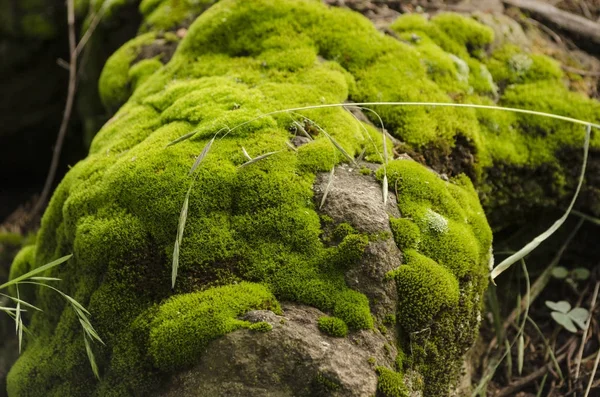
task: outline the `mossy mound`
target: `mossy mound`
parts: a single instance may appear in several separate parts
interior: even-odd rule
[[[533,209],[559,207],[572,196],[577,180],[572,170],[580,167],[584,133],[584,127],[543,117],[488,110],[462,111],[461,128],[450,128],[455,134],[432,146],[415,146],[415,140],[406,139],[403,130],[396,132],[408,145],[425,156],[425,161],[439,171],[453,176],[462,170],[471,177],[477,188],[491,223],[498,228],[522,219]],[[569,91],[564,82],[564,75],[558,63],[547,56],[527,53],[512,44],[504,45],[488,55],[482,50],[494,37],[483,26],[455,15],[442,13],[429,20],[420,15],[404,15],[391,25],[392,29],[417,50],[429,76],[455,102],[521,108],[567,116],[595,123],[600,122],[600,103],[581,94]],[[597,188],[591,184],[583,191],[585,210],[598,214],[600,210],[600,195]],[[593,134],[590,148],[595,152],[600,149],[600,134]],[[436,98],[424,94],[422,85],[414,85],[422,90],[421,96],[413,101],[430,101]],[[444,132],[433,129],[432,136],[444,136]],[[434,126],[425,124],[428,131]]]
[[[599,117],[596,103],[566,91],[552,66],[541,66],[539,73],[503,72],[514,55],[485,57],[484,48],[493,38],[490,30],[470,20],[447,13],[428,21],[419,16],[405,16],[392,26],[403,41],[381,34],[364,17],[346,10],[329,9],[315,0],[224,0],[209,8],[213,2],[195,2],[196,6],[168,0],[144,0],[141,5],[146,32],[124,46],[107,63],[99,84],[103,102],[112,108],[126,102],[94,138],[88,158],[74,166],[57,189],[44,216],[36,247],[20,256],[13,269],[14,276],[70,252],[75,257],[52,273],[63,280],[60,288],[87,306],[106,346],[94,346],[102,378],[96,384],[88,364],[77,318],[61,298],[47,288],[27,292],[45,313],[33,315],[30,327],[36,333],[8,377],[10,395],[110,396],[149,395],[168,376],[193,363],[208,343],[229,331],[251,327],[237,317],[252,309],[278,310],[278,301],[294,301],[320,308],[352,331],[374,328],[368,298],[347,286],[344,274],[359,261],[369,237],[339,225],[332,241],[323,241],[321,222],[311,189],[317,172],[327,172],[345,159],[338,145],[353,158],[364,152],[369,161],[381,161],[382,137],[371,125],[361,125],[342,107],[263,116],[268,112],[302,106],[353,101],[450,101],[530,106],[544,99],[545,111],[562,111],[592,120]],[[423,154],[427,163],[453,177],[449,182],[414,161],[394,161],[378,171],[380,181],[386,171],[390,189],[398,189],[401,219],[390,221],[396,242],[405,253],[405,264],[391,274],[397,283],[400,300],[396,320],[402,332],[400,343],[405,349],[402,365],[417,368],[424,374],[426,395],[441,395],[447,391],[464,353],[476,335],[482,294],[485,288],[491,234],[471,181],[481,188],[490,209],[510,200],[511,186],[504,180],[492,180],[491,172],[504,163],[516,170],[537,169],[548,163],[553,179],[565,181],[565,169],[551,155],[558,149],[579,148],[584,130],[558,128],[541,121],[505,113],[434,107],[380,107],[375,108],[392,134],[409,149]],[[181,207],[192,180],[188,215],[179,254],[179,276],[171,292],[171,266]],[[178,46],[172,58],[151,51],[148,58],[139,55],[159,38]],[[207,8],[181,39],[158,30],[178,28]],[[400,374],[382,371],[382,388],[395,392]],[[315,138],[306,144],[291,149],[287,142],[304,129]],[[191,164],[214,137],[215,141],[193,177],[188,175]],[[569,180],[553,195],[545,195],[546,205],[555,204],[568,193]],[[241,168],[247,159],[242,148],[253,158],[276,152]],[[552,100],[565,95],[573,96],[568,106]],[[191,132],[194,136],[170,147],[166,145]]]

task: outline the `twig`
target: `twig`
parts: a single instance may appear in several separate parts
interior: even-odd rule
[[[100,9],[98,13],[95,13],[89,26],[77,45],[75,51],[77,56],[79,55],[87,43],[99,24],[106,11],[107,6],[111,2],[105,2]]]
[[[600,362],[600,349],[599,349],[596,355],[596,361],[595,359],[594,365],[589,381],[584,397],[588,397],[590,390],[591,390],[595,375],[597,371],[599,362]]]
[[[595,43],[600,45],[600,24],[586,18],[559,9],[553,6],[543,2],[535,0],[502,0],[505,4],[517,7],[525,11],[531,12],[556,25],[562,29],[577,35],[582,36]]]
[[[521,378],[513,383],[502,389],[493,396],[496,397],[504,397],[508,396],[515,395],[515,392],[519,390],[528,384],[541,377],[545,374],[551,369],[552,363],[547,363],[547,364],[525,377]],[[562,362],[566,358],[568,353],[566,352],[556,358],[558,363]]]
[[[583,355],[584,348],[589,328],[592,321],[592,315],[595,308],[595,305],[600,287],[600,280],[596,284],[591,302],[588,320],[586,324],[586,328],[583,330],[583,334],[581,343],[576,362],[575,380],[577,380],[579,377],[580,368]]]
[[[561,65],[562,69],[568,72],[577,74],[583,76],[596,77],[600,77],[600,71],[589,71],[583,70],[576,68],[570,67],[565,65]]]
[[[30,215],[31,220],[35,219],[47,202],[55,177],[62,148],[68,125],[72,112],[75,94],[77,63],[75,24],[75,17],[73,0],[67,0],[67,4],[69,39],[70,60],[69,65],[69,80],[67,100],[65,106],[62,120],[55,145],[53,151],[53,155],[50,166],[42,192],[37,202]]]

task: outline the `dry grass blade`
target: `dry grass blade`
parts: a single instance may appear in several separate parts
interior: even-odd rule
[[[197,168],[206,156],[208,153],[214,141],[216,136],[215,136],[206,144],[201,153],[197,158],[194,163],[190,170],[188,175],[191,175]]]
[[[251,161],[252,159],[252,158],[248,153],[244,147],[242,146],[241,148],[243,153],[247,160]]]
[[[329,134],[324,130],[319,127],[316,128],[319,128],[332,143],[347,159],[355,165],[357,165],[355,159],[347,153],[339,143]]]
[[[92,338],[98,340],[100,343],[105,344],[104,343],[95,330],[91,324],[87,316],[90,315],[89,311],[84,308],[78,301],[54,287],[50,285],[37,282],[30,281],[26,281],[22,284],[30,284],[44,287],[52,289],[58,293],[69,303],[76,314],[83,328],[85,334],[86,334]]]
[[[546,231],[534,239],[519,251],[504,260],[492,270],[491,275],[492,282],[496,278],[513,264],[523,258],[535,249],[544,241],[548,238],[564,223],[571,211],[578,196],[583,183],[587,162],[591,131],[591,126],[589,123],[586,127],[583,162],[576,191],[570,204],[564,215],[559,219]]]
[[[18,286],[17,284],[16,289],[17,297],[18,299],[16,307],[15,319],[16,333],[18,336],[18,349],[19,353],[21,352],[22,340],[22,328],[23,324],[22,322],[21,311]]]
[[[302,134],[304,136],[310,140],[313,141],[314,139],[305,129],[299,122],[295,121],[293,123],[296,127]]]
[[[167,144],[165,148],[168,147],[172,146],[176,144],[186,140],[190,138],[198,132],[198,130],[194,130],[184,135],[183,135]]]
[[[274,152],[269,152],[262,155],[258,156],[251,160],[244,163],[237,168],[241,168],[240,169],[250,165],[264,159],[269,157],[274,154],[280,152],[278,151],[272,151]]]
[[[528,316],[527,320],[534,328],[540,337],[543,341],[553,363],[555,371],[559,376],[562,382],[564,380],[564,376],[560,367],[560,365],[552,348],[549,342],[535,322]]]
[[[329,179],[320,204],[319,209],[321,209],[325,203],[328,194],[332,185],[334,178],[335,166],[332,166],[332,168],[329,175]]]
[[[600,227],[600,219],[583,213],[576,210],[572,210],[571,213],[579,217],[596,225],[599,225]]]
[[[384,175],[382,186],[383,202],[385,207],[387,204],[389,191],[388,193],[388,180],[387,175]]]
[[[70,259],[74,255],[70,254],[71,255],[64,256],[52,262],[37,268],[5,283],[0,286],[0,290],[12,285],[15,285],[24,280],[31,278],[31,277],[44,272],[52,268],[57,266]]]
[[[519,377],[522,373],[524,357],[524,339],[523,334],[521,334],[518,339],[518,345],[517,347],[518,351],[517,362],[517,366]]]
[[[498,359],[492,358],[483,375],[478,385],[471,394],[471,397],[475,397],[481,395],[485,395],[484,393],[488,383],[494,375],[497,369],[506,357],[510,354],[510,350],[518,340],[519,336],[523,334],[527,319],[529,315],[529,309],[531,301],[530,297],[531,292],[531,288],[529,276],[525,262],[522,258],[521,261],[522,267],[526,284],[526,302],[523,320],[518,330],[516,338],[505,351],[503,355]]]
[[[15,302],[24,306],[29,307],[38,311],[42,311],[41,309],[29,303],[18,298],[6,294],[0,293],[0,296],[3,296]],[[24,311],[26,310],[22,310],[20,311]]]
[[[576,365],[575,380],[579,379],[580,368],[583,357],[584,349],[586,342],[587,336],[590,326],[592,322],[592,316],[595,309],[595,305],[598,295],[600,287],[600,281],[596,283],[592,298],[590,307],[588,320],[586,321],[586,325],[583,331],[582,339],[578,353],[576,361]]]
[[[590,375],[590,377],[586,391],[584,397],[588,397],[592,387],[594,380],[598,367],[600,360],[600,348],[596,354],[596,358],[594,364],[593,369]]]
[[[366,128],[356,115],[351,112],[349,112],[353,117],[357,123],[364,133],[364,134],[369,140],[373,146],[376,152],[383,162],[385,162],[385,160],[381,153],[380,153],[378,148],[373,139]],[[358,156],[357,161],[362,161],[366,152],[366,146],[362,151],[360,155]],[[363,108],[357,107],[361,110]]]
[[[291,143],[288,141],[285,142],[288,147],[295,152],[297,152],[298,151],[296,147]]]
[[[100,378],[98,368],[95,359],[94,355],[87,337],[84,334],[84,342],[86,351],[88,358],[88,360],[90,363],[92,371],[97,379],[100,380]]]
[[[178,226],[177,234],[175,243],[174,247],[172,269],[172,289],[174,289],[178,271],[179,263],[179,256],[180,246],[182,242],[185,225],[188,216],[189,200],[190,194],[193,187],[193,182],[187,191],[181,211]]]
[[[383,146],[383,158],[384,166],[387,165],[388,161],[387,140],[386,131],[384,123],[382,119],[378,113],[372,109],[365,107],[359,107],[359,109],[368,111],[372,113],[377,117],[379,121],[382,134]]]
[[[31,280],[42,281],[61,281],[63,280],[59,278],[51,277],[36,276],[30,278]]]

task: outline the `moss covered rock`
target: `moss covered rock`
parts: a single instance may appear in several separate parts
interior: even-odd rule
[[[401,360],[380,370],[380,393],[404,393],[403,374],[408,368],[418,371],[424,382],[414,386],[432,397],[446,394],[457,375],[462,356],[476,337],[490,253],[491,233],[473,185],[477,186],[491,210],[512,199],[510,182],[493,180],[491,172],[503,164],[516,170],[549,168],[550,177],[565,183],[541,199],[551,206],[569,194],[565,169],[551,156],[557,149],[579,148],[582,131],[510,114],[438,107],[375,107],[385,126],[409,153],[420,153],[424,161],[448,179],[412,160],[396,160],[384,163],[382,133],[341,107],[272,113],[283,109],[349,101],[419,101],[499,103],[521,106],[543,103],[547,112],[562,109],[593,121],[597,104],[566,90],[552,65],[533,61],[526,72],[502,69],[515,66],[501,52],[488,59],[484,50],[494,37],[490,29],[454,14],[443,14],[429,21],[419,16],[404,16],[392,26],[401,40],[381,34],[363,16],[308,0],[191,2],[143,0],[143,33],[119,49],[106,64],[98,87],[105,105],[119,109],[94,138],[87,158],[73,167],[58,187],[45,214],[35,248],[25,251],[13,265],[13,277],[67,253],[74,253],[73,259],[51,273],[63,279],[60,288],[89,308],[94,324],[107,345],[94,347],[102,379],[95,383],[87,359],[77,318],[61,297],[47,288],[25,291],[44,312],[32,316],[30,327],[36,333],[8,377],[9,395],[102,396],[149,395],[198,364],[207,350],[234,334],[269,339],[268,329],[242,319],[247,311],[280,311],[280,302],[291,301],[311,306],[335,318],[328,328],[348,328],[350,334],[372,333],[385,322],[397,332],[386,332],[388,357],[400,349]],[[357,164],[339,165],[361,155],[377,173],[360,172]],[[181,243],[174,248],[183,201],[188,203]],[[179,265],[176,285],[171,289],[172,262],[176,251]],[[185,25],[202,12],[183,35],[170,33]],[[551,99],[572,94],[568,106]],[[190,167],[202,152],[200,165],[190,174]],[[378,182],[389,187],[386,202]],[[315,380],[324,377],[313,365]],[[393,143],[387,140],[388,157]]]

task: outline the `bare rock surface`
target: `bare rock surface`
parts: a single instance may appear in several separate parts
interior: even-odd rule
[[[354,333],[346,338],[334,338],[320,332],[317,325],[318,319],[325,314],[312,307],[289,303],[283,305],[283,315],[279,316],[269,311],[256,311],[245,314],[244,318],[251,322],[266,321],[274,328],[267,332],[242,330],[231,333],[211,343],[201,357],[197,365],[172,377],[164,391],[158,395],[162,397],[182,397],[251,396],[255,397],[294,396],[371,396],[376,394],[377,380],[374,365],[393,366],[393,358],[398,352],[378,331],[362,331]]]

